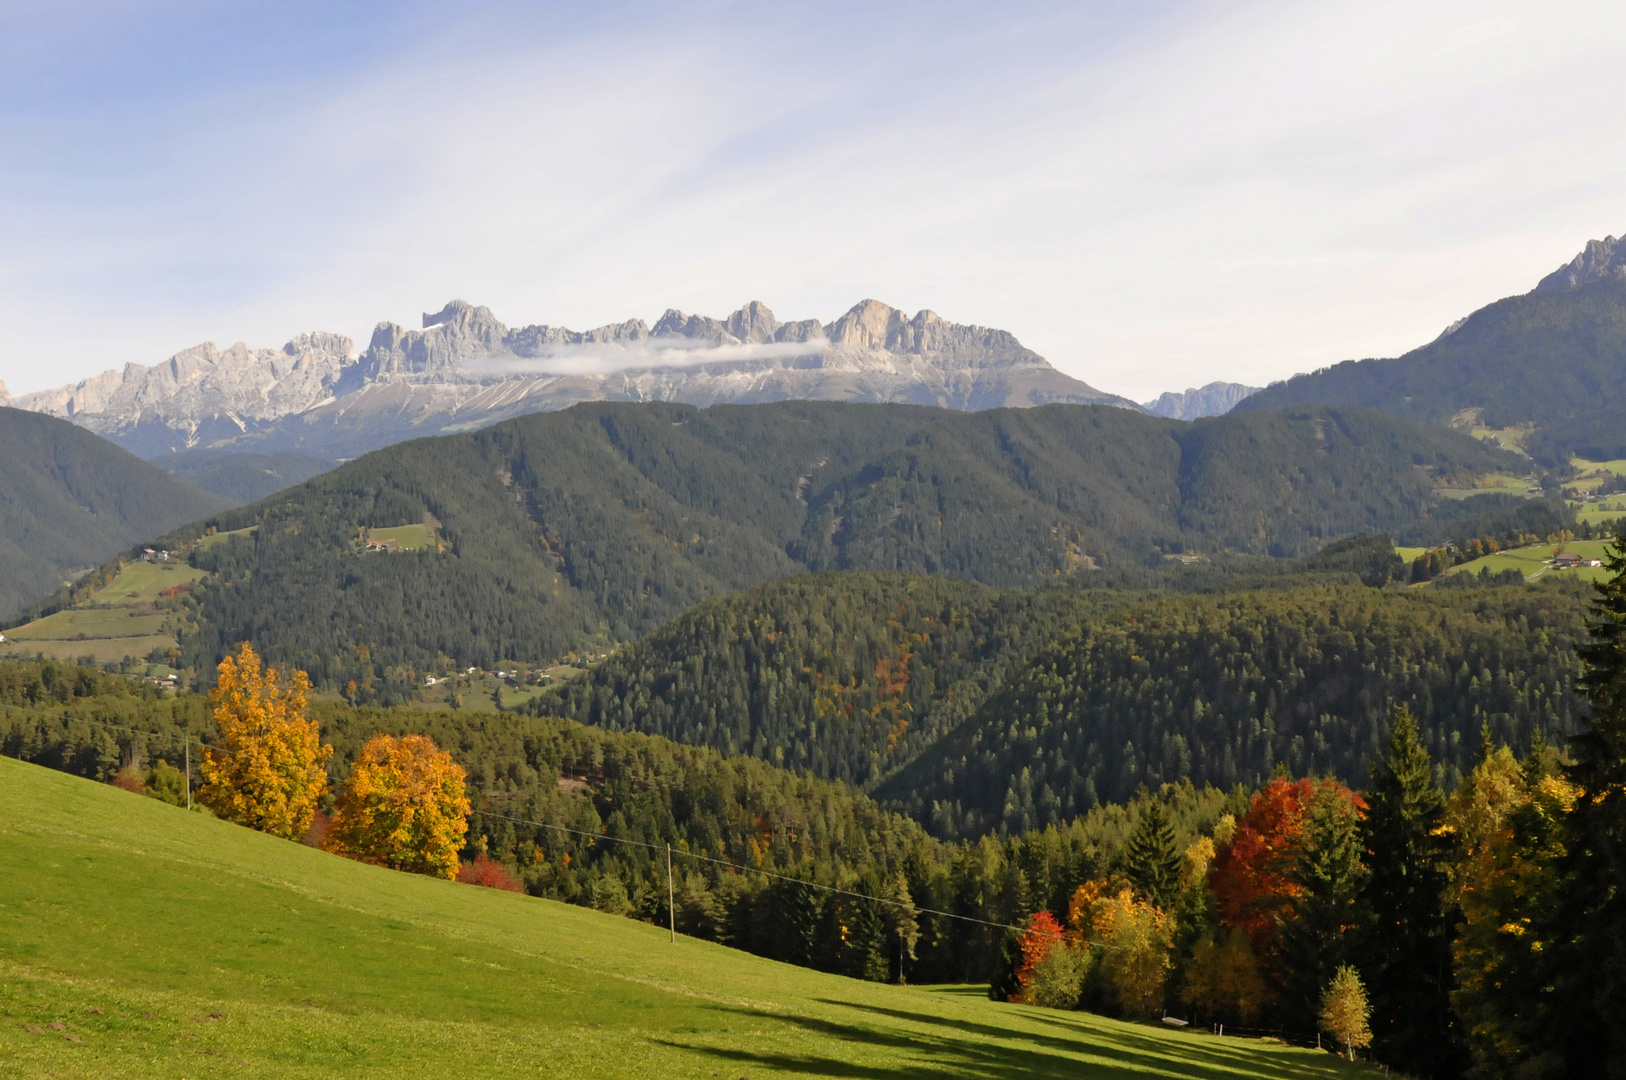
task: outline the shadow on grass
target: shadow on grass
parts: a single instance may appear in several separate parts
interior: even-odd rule
[[[1342,1063],[1333,1055],[1297,1060],[1288,1057],[1262,1063],[1257,1052],[1259,1044],[1249,1040],[1226,1040],[1198,1031],[1173,1031],[1150,1026],[1142,1029],[1128,1022],[1107,1033],[1078,1013],[1013,1005],[1024,1020],[1075,1033],[1071,1039],[1035,1034],[1017,1029],[892,1008],[820,999],[823,1004],[853,1009],[911,1023],[952,1027],[978,1037],[1030,1041],[1077,1053],[1108,1054],[1105,1041],[1127,1048],[1119,1053],[1165,1061],[1177,1061],[1226,1070],[1270,1068],[1270,1072],[1257,1075],[1288,1077],[1324,1077],[1342,1075]]]
[[[888,1024],[846,1022],[722,1005],[707,1007],[742,1017],[771,1019],[833,1043],[881,1052],[883,1061],[864,1064],[862,1052],[845,1057],[738,1050],[660,1040],[665,1045],[742,1066],[840,1078],[894,1078],[907,1075],[948,1075],[972,1078],[1078,1078],[1084,1069],[1097,1076],[1155,1076],[1185,1080],[1208,1080],[1217,1075],[1299,1078],[1337,1076],[1337,1072],[1294,1061],[1265,1061],[1241,1048],[1183,1046],[1183,1040],[1126,1031],[1103,1041],[1100,1032],[1081,1024],[1023,1014],[1023,1019],[1038,1019],[1074,1031],[1073,1037],[996,1026],[895,1009],[824,1000],[820,1003],[926,1028],[909,1032]]]

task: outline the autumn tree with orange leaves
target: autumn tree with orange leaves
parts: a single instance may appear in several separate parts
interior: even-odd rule
[[[459,871],[458,853],[466,835],[470,803],[465,789],[466,771],[427,736],[379,734],[366,743],[341,789],[336,812],[324,845],[328,850],[367,862],[409,872],[453,879]]]
[[[203,783],[196,797],[221,817],[276,836],[293,839],[305,833],[329,784],[325,767],[333,748],[320,743],[318,725],[305,716],[310,685],[304,671],[295,670],[289,675],[265,666],[246,641],[235,656],[229,655],[219,664],[216,685],[210,695],[212,716],[224,747],[208,749],[199,767]]]

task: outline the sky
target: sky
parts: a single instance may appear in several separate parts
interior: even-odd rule
[[[676,309],[719,316],[761,299],[782,319],[833,319],[863,298],[1010,331],[1065,372],[1136,401],[1218,379],[1260,385],[1345,359],[1401,354],[1483,304],[1527,290],[1593,239],[1626,231],[1626,7],[1616,3],[1389,2],[1245,3],[593,3],[95,2],[5,0],[0,20],[0,373],[13,393],[58,386],[131,362],[152,364],[202,340],[276,347],[303,330],[337,330],[364,344],[379,320],[414,327],[453,297],[485,305],[510,326],[543,323],[582,329]]]

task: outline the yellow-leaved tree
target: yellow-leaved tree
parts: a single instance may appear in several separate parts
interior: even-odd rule
[[[320,742],[318,724],[305,716],[310,686],[305,672],[295,669],[289,676],[265,665],[246,641],[235,656],[229,655],[219,664],[216,685],[210,694],[212,715],[224,748],[207,750],[199,768],[203,782],[197,798],[221,817],[284,838],[298,838],[309,828],[318,803],[329,787],[325,766],[333,750]]]
[[[1131,889],[1124,888],[1104,896],[1095,906],[1092,922],[1095,940],[1106,946],[1101,962],[1103,971],[1125,1013],[1153,1016],[1161,1005],[1170,968],[1173,943],[1171,921],[1163,911],[1148,901],[1137,898]]]
[[[360,860],[404,871],[451,878],[458,874],[458,853],[465,838],[470,805],[465,788],[466,772],[427,736],[379,734],[366,743],[341,788],[335,815],[324,844],[328,850]]]

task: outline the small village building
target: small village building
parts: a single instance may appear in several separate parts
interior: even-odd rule
[[[1582,556],[1572,553],[1564,552],[1553,557],[1552,564],[1555,568],[1560,569],[1578,568],[1586,563]]]

